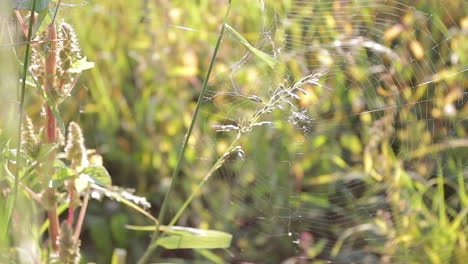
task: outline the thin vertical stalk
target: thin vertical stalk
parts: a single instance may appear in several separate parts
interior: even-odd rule
[[[230,13],[231,7],[231,1],[229,1],[227,10],[223,20],[223,23],[216,43],[215,48],[210,61],[209,67],[204,80],[201,91],[199,95],[196,107],[192,118],[191,123],[185,137],[183,144],[179,153],[176,165],[172,175],[172,180],[169,188],[166,193],[159,213],[158,220],[159,221],[151,240],[150,244],[144,254],[139,261],[138,264],[142,264],[147,263],[150,257],[153,252],[157,247],[157,241],[159,237],[159,224],[163,223],[166,215],[168,204],[168,200],[173,190],[175,185],[177,184],[179,175],[183,161],[184,154],[186,149],[192,132],[198,117],[199,111],[203,101],[204,96],[206,92],[208,84],[215,61],[224,35],[226,24],[227,19]]]
[[[75,210],[74,200],[75,198],[75,187],[73,181],[76,179],[72,179],[70,183],[69,190],[68,189],[69,195],[70,205],[68,209],[68,213],[67,222],[70,226],[74,226],[73,225]]]
[[[75,228],[74,234],[73,236],[75,240],[78,240],[80,236],[82,227],[82,225],[84,221],[85,216],[89,200],[90,193],[86,193],[82,204]]]
[[[202,180],[192,192],[190,196],[188,197],[184,203],[179,209],[168,225],[170,227],[174,225],[188,206],[192,201],[200,192],[205,183],[211,178],[218,169],[222,167],[226,160],[227,155],[232,151],[239,140],[240,136],[240,134],[236,138],[231,144],[225,152],[215,163],[209,171]]]
[[[58,3],[52,20],[48,27],[48,41],[50,46],[48,47],[45,65],[45,74],[44,91],[47,92],[53,89],[56,89],[55,84],[55,78],[57,63],[57,50],[58,46],[57,39],[57,31],[55,21],[61,1],[58,2]],[[47,213],[50,225],[49,228],[50,239],[54,250],[58,251],[58,238],[60,234],[59,220],[57,207],[57,203],[53,203]],[[46,133],[47,143],[55,144],[57,140],[57,121],[49,105],[46,105]],[[49,159],[52,163],[55,158],[55,151],[49,154]],[[50,187],[47,191],[52,193],[52,195],[57,191]],[[49,172],[53,173],[52,167]]]
[[[55,84],[55,78],[57,62],[57,30],[54,20],[48,25],[48,40],[50,45],[47,52],[45,67],[45,73],[44,92],[50,92],[50,90],[56,89]],[[60,234],[59,220],[57,210],[57,205],[55,202],[48,211],[48,216],[50,223],[49,233],[54,250],[58,251],[58,237]],[[47,119],[46,131],[47,143],[55,144],[57,140],[57,121],[49,105],[46,105],[46,121]],[[55,152],[51,152],[49,159],[52,163],[55,158]],[[48,191],[54,194],[56,190],[49,187]],[[49,173],[53,174],[53,170],[51,167]]]
[[[172,192],[174,187],[177,183],[178,178],[180,170],[182,166],[184,155],[192,132],[198,117],[198,114],[203,101],[203,99],[207,89],[208,83],[217,55],[225,30],[226,23],[223,23],[212,57],[209,66],[199,97],[197,103],[190,126],[185,137],[183,144],[178,156],[177,163],[172,175],[172,180],[169,188],[165,195],[161,209],[158,218],[161,224],[164,220],[168,204],[167,202]],[[230,5],[225,18],[226,19],[230,10]]]
[[[44,86],[44,91],[46,92],[52,89],[56,89],[55,84],[55,76],[57,65],[57,29],[55,22],[61,1],[59,0],[57,4],[57,8],[55,10],[54,16],[48,27],[48,39],[50,46],[47,52],[45,71],[46,76]],[[57,209],[57,204],[55,203],[50,210],[47,211],[47,215],[50,223],[49,230],[50,237],[54,250],[58,251],[58,237],[60,234],[60,230],[59,219]],[[46,129],[47,143],[54,144],[57,142],[57,122],[51,108],[47,104],[46,109],[46,116],[47,124]],[[48,158],[53,162],[55,158],[55,152],[52,152]],[[49,189],[50,192],[56,192],[52,189]]]
[[[25,97],[26,81],[29,63],[30,59],[30,55],[31,43],[34,20],[34,11],[36,8],[36,0],[32,0],[31,14],[29,23],[29,27],[27,35],[27,41],[23,63],[23,70],[21,87],[19,96],[18,115],[18,125],[17,134],[18,138],[16,152],[16,162],[15,179],[13,197],[13,205],[17,205],[16,204],[18,193],[20,177],[21,165],[21,154],[22,132],[22,127],[24,116],[24,105]],[[8,222],[8,227],[10,226],[11,218]]]

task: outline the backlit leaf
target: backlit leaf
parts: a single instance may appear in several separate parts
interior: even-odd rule
[[[107,171],[103,166],[99,166],[93,165],[88,167],[87,167],[80,172],[80,178],[87,180],[100,186],[106,187],[110,185],[111,185],[111,177]]]
[[[256,56],[265,62],[271,67],[273,68],[278,62],[276,59],[252,46],[244,37],[233,28],[230,25],[226,24],[226,29],[240,42]]]
[[[34,0],[10,0],[11,4],[11,5],[14,9],[31,10],[32,6]],[[35,0],[36,2],[36,6],[35,10],[36,12],[40,12],[48,8],[51,1],[52,0]]]
[[[72,64],[71,69],[69,69],[69,72],[74,73],[79,73],[85,70],[87,70],[92,68],[96,65],[94,64],[96,63],[87,61],[87,57],[83,57],[83,58],[77,61]]]
[[[212,249],[227,248],[231,246],[232,236],[231,234],[219,231],[176,226],[160,226],[159,229],[167,234],[167,236],[161,238],[154,242],[154,243],[167,249]],[[154,231],[156,226],[127,226],[128,229],[143,231]]]
[[[49,187],[52,188],[57,188],[63,186],[64,182],[68,179],[72,178],[73,176],[77,175],[77,172],[70,168],[62,167],[58,169],[57,169],[54,174],[51,181],[49,183]]]

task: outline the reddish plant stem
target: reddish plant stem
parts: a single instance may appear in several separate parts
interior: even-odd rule
[[[50,109],[48,105],[46,109],[47,128],[47,135],[48,143],[52,143],[52,144],[56,142],[57,134],[56,136],[57,125],[55,117],[53,114],[51,109]]]
[[[83,222],[85,217],[86,211],[88,205],[89,197],[89,193],[87,193],[84,198],[83,201],[77,221],[77,222],[74,233],[74,239],[77,240],[79,239],[82,227]]]
[[[19,11],[20,10],[14,10],[14,13],[22,29],[25,36],[28,36],[28,28],[21,15]]]
[[[48,27],[49,49],[47,52],[45,71],[46,76],[45,77],[44,90],[50,93],[50,90],[55,89],[54,85],[56,68],[57,62],[57,34],[56,27],[53,21]],[[52,205],[52,209],[48,210],[48,216],[50,225],[49,232],[53,248],[56,252],[58,249],[58,238],[60,234],[59,221],[57,210],[57,205],[56,203]],[[56,132],[57,126],[56,120],[49,106],[47,104],[46,109],[46,114],[47,124],[46,128],[47,142],[53,144],[55,144],[57,140],[57,136]],[[55,153],[51,153],[50,157],[51,163],[55,158]],[[49,191],[55,192],[55,190],[51,190]]]
[[[44,206],[44,203],[40,195],[39,195],[32,190],[23,184],[21,182],[19,185],[27,192],[29,193],[31,197],[41,205]]]
[[[23,32],[26,37],[28,36],[28,26],[24,21],[19,10],[16,10],[15,8],[14,13],[21,27]],[[35,24],[37,19],[37,13],[34,12],[33,15],[33,24]]]
[[[75,187],[73,181],[75,180],[73,179],[70,180],[69,189],[69,202],[68,215],[67,222],[70,226],[71,228],[73,225],[75,208],[74,206],[75,192]]]
[[[59,220],[57,210],[57,205],[55,204],[52,209],[47,211],[49,222],[49,231],[52,242],[52,245],[55,251],[59,250],[58,249],[58,236],[60,235],[59,230]]]

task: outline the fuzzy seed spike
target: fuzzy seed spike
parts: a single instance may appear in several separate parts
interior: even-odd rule
[[[63,264],[76,264],[80,263],[81,256],[80,253],[80,247],[81,241],[73,238],[73,231],[71,227],[67,222],[63,222],[61,226],[61,232],[59,240],[59,262]]]
[[[72,167],[77,168],[85,164],[87,160],[86,149],[84,144],[84,140],[81,128],[77,123],[71,122],[69,126],[69,130],[68,134],[67,141],[65,148],[66,157],[72,162]]]
[[[23,143],[23,150],[31,157],[36,157],[39,151],[39,143],[37,137],[35,133],[34,126],[32,120],[27,116],[25,116],[22,133],[23,133],[24,142]]]

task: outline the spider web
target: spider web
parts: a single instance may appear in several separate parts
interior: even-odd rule
[[[457,196],[467,188],[456,184],[460,177],[467,179],[466,105],[467,95],[465,76],[468,68],[463,53],[466,48],[455,44],[466,39],[466,30],[461,25],[464,13],[446,1],[429,1],[438,14],[431,14],[425,1],[400,2],[388,0],[297,1],[282,4],[271,1],[257,1],[257,11],[265,24],[253,26],[240,34],[261,36],[255,43],[256,47],[276,58],[280,63],[272,69],[229,36],[224,40],[221,54],[229,53],[232,57],[219,59],[199,124],[204,137],[199,135],[191,150],[199,157],[193,178],[202,178],[195,172],[214,163],[213,159],[203,154],[203,149],[210,145],[221,155],[242,128],[251,125],[250,119],[280,91],[288,88],[305,76],[312,76],[312,80],[293,92],[289,98],[270,113],[264,115],[241,138],[238,144],[243,150],[232,153],[208,184],[202,197],[191,206],[207,209],[215,219],[206,224],[202,218],[195,222],[230,232],[234,235],[233,247],[222,256],[234,263],[411,263],[438,263],[424,248],[442,236],[426,223],[430,214],[437,215],[439,211],[420,212],[434,204],[436,183],[441,178],[446,191],[446,202],[460,212],[466,207]],[[439,263],[450,263],[455,254],[442,246],[433,246]],[[409,234],[408,221],[420,221],[418,234]],[[425,201],[412,202],[418,196]],[[416,196],[419,191],[428,195]],[[458,213],[452,212],[452,220]]]

